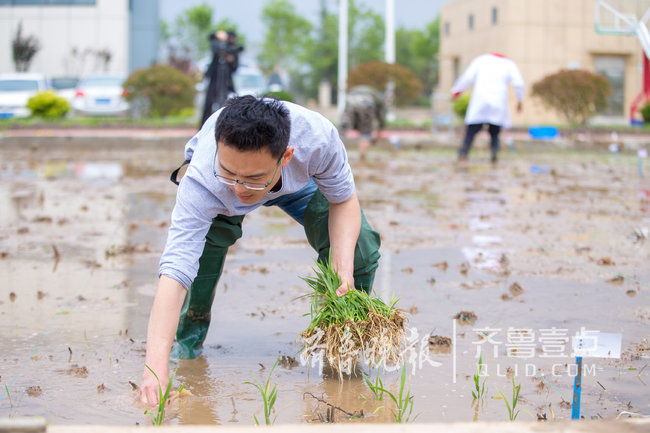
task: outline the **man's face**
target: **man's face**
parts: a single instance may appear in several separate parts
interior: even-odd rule
[[[239,201],[246,204],[252,204],[258,201],[271,189],[276,185],[281,176],[281,169],[287,165],[293,156],[293,147],[288,147],[284,154],[279,161],[267,150],[242,152],[233,147],[220,142],[218,146],[217,160],[215,170],[217,174],[230,180],[237,181],[234,185],[228,185]],[[241,184],[242,182],[265,185],[263,190],[252,190]]]

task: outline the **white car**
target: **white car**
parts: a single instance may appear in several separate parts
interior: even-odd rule
[[[235,93],[230,93],[228,97],[249,95],[262,96],[269,91],[266,78],[262,72],[258,67],[241,64],[232,76]],[[205,99],[205,94],[209,84],[209,80],[205,77],[204,80],[196,84],[195,88],[196,92],[195,103],[195,108],[198,113],[202,113]],[[201,66],[205,65],[205,61],[200,63]]]
[[[236,94],[240,96],[248,95],[261,96],[269,90],[265,76],[259,68],[250,66],[240,66],[233,75],[233,83]]]
[[[26,107],[28,100],[37,93],[47,90],[46,80],[42,74],[30,73],[18,73],[14,74],[4,74],[0,75],[0,119],[7,119],[17,117],[29,117],[32,111]]]
[[[55,91],[57,95],[62,97],[66,99],[71,107],[75,97],[76,89],[79,79],[72,77],[53,77],[49,79],[50,83],[50,87]]]
[[[130,104],[124,99],[125,91],[122,86],[125,80],[124,76],[99,75],[82,78],[78,83],[72,105],[73,110],[77,113],[89,115],[115,115],[126,114],[130,108]]]

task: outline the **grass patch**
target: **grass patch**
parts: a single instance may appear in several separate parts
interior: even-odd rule
[[[138,119],[125,117],[69,117],[58,119],[47,120],[37,117],[6,119],[0,119],[0,130],[7,129],[36,128],[64,128],[85,127],[89,128],[96,127],[152,127],[197,127],[197,121],[194,117],[178,116],[171,116],[163,118],[142,118]]]
[[[405,338],[405,319],[402,312],[395,307],[398,299],[394,299],[388,304],[379,298],[373,298],[364,291],[351,289],[340,298],[335,291],[341,284],[341,279],[332,265],[331,258],[326,264],[317,262],[317,267],[313,269],[317,276],[303,278],[314,291],[306,297],[311,297],[311,312],[306,314],[312,317],[309,326],[301,335],[304,339],[303,356],[309,356],[323,350],[326,359],[333,370],[339,374],[339,378],[343,379],[343,373],[350,374],[356,366],[360,354],[369,366],[377,366],[381,363],[401,364],[402,353],[401,348]]]

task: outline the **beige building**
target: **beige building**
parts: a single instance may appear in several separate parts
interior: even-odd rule
[[[607,120],[614,121],[629,118],[629,107],[642,90],[643,72],[641,42],[633,35],[598,34],[595,29],[595,16],[596,0],[454,0],[441,7],[440,78],[438,93],[449,92],[455,80],[477,55],[492,52],[500,52],[516,62],[520,69],[526,85],[526,97],[522,114],[516,114],[514,92],[510,92],[511,108],[513,124],[526,125],[549,122],[562,123],[561,119],[553,112],[543,107],[540,101],[530,96],[531,86],[545,76],[563,69],[583,69],[603,74],[610,80],[613,90],[607,109],[602,114]],[[629,11],[633,10],[638,1],[620,0],[612,3]],[[613,22],[613,17],[603,13],[601,24]]]

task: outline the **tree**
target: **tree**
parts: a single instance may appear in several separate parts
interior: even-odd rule
[[[306,49],[311,46],[310,34],[312,29],[311,22],[294,12],[296,8],[287,0],[271,0],[264,7],[262,14],[262,21],[267,25],[266,37],[258,60],[264,69],[272,71],[276,66],[280,65],[289,72],[294,72],[298,70],[306,55]]]
[[[159,32],[160,40],[164,43],[168,43],[172,37],[172,32],[170,28],[170,26],[165,20],[161,19],[160,18],[159,25]]]
[[[358,85],[368,85],[380,91],[385,90],[387,81],[392,80],[395,82],[395,101],[396,105],[408,105],[417,99],[422,91],[423,85],[421,81],[406,67],[396,64],[391,64],[379,61],[372,61],[359,65],[349,73],[348,86],[351,87]]]
[[[607,97],[611,92],[611,86],[606,78],[586,70],[560,70],[559,72],[547,76],[532,85],[532,95],[538,98],[547,106],[558,111],[571,125],[583,125],[597,112],[605,107],[607,103]]]
[[[308,73],[303,74],[304,79],[298,81],[301,85],[300,89],[309,97],[315,97],[318,92],[318,87],[321,82],[326,81],[332,85],[332,92],[336,95],[336,89],[338,62],[338,15],[328,12],[325,0],[321,0],[320,6],[318,27],[315,30],[315,36],[307,50],[308,54],[305,62]]]
[[[272,0],[264,7],[263,20],[268,26],[263,52],[258,59],[267,70],[278,64],[290,65],[291,81],[296,90],[308,97],[317,97],[319,83],[326,81],[332,85],[333,100],[336,100],[338,84],[338,11],[329,12],[327,0],[321,0],[319,18],[316,24],[312,26],[304,18],[297,14],[290,0]],[[349,0],[348,18],[349,68],[352,69],[361,64],[382,59],[384,55],[383,48],[385,33],[384,18],[357,0]],[[431,89],[437,78],[436,54],[438,50],[438,20],[428,25],[424,31],[413,31],[412,37],[397,39],[398,46],[397,61],[401,63],[402,52],[406,52],[409,60],[405,64],[427,80],[427,89]],[[403,48],[405,39],[407,48]]]
[[[437,83],[438,79],[439,25],[439,17],[427,25],[424,30],[410,30],[402,28],[398,29],[396,33],[396,62],[412,70],[424,83],[424,90],[427,94],[431,92]]]
[[[176,17],[173,34],[176,38],[182,47],[187,47],[197,58],[201,58],[208,54],[210,50],[208,35],[214,30],[213,15],[213,8],[207,4],[202,4],[185,10]]]
[[[238,31],[236,24],[225,18],[215,24],[213,21],[213,10],[211,6],[206,3],[187,9],[177,16],[171,34],[176,41],[180,44],[180,50],[188,52],[196,61],[210,55],[209,35],[218,29]],[[162,27],[164,31],[168,27],[165,23]],[[244,43],[243,38],[239,37],[240,44]],[[171,41],[169,43],[171,47]]]
[[[33,36],[22,37],[22,22],[20,22],[18,26],[16,34],[12,42],[12,53],[16,71],[19,72],[26,72],[29,68],[34,56],[40,49],[40,44],[37,38]]]
[[[310,44],[307,49],[306,70],[302,75],[301,88],[309,97],[316,97],[318,86],[322,81],[327,81],[332,84],[333,100],[336,98],[338,62],[338,14],[328,11],[326,0],[321,0],[319,23],[315,30],[315,36],[309,42]],[[361,63],[383,58],[384,26],[383,17],[373,12],[364,6],[358,7],[354,0],[350,0],[349,4],[348,25],[349,51],[349,67],[353,68]]]
[[[349,67],[353,68],[360,64],[375,60],[383,59],[384,55],[383,49],[383,45],[385,37],[385,32],[384,17],[363,6],[358,6],[354,0],[350,0],[349,5],[349,27],[348,31],[349,39]]]

